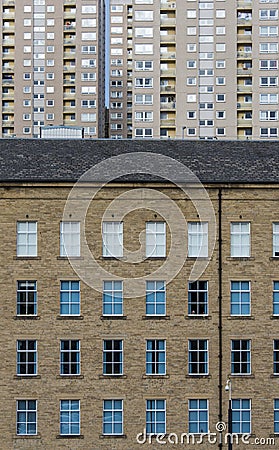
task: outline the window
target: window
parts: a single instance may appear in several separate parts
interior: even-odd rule
[[[152,138],[153,134],[153,129],[151,128],[136,128],[135,131],[135,138],[139,139],[142,138]]]
[[[196,128],[187,128],[187,135],[191,136],[196,135]]]
[[[196,94],[187,94],[187,101],[188,103],[192,102],[190,103],[195,103],[197,99],[197,98]]]
[[[276,87],[278,84],[278,77],[260,77],[260,86],[267,87]]]
[[[231,315],[250,315],[250,281],[231,281]]]
[[[226,64],[227,63],[223,60],[216,60],[216,68],[225,68]]]
[[[208,433],[208,400],[204,399],[189,399],[189,433]]]
[[[89,14],[87,13],[92,14],[92,13],[95,14],[96,12],[96,5],[82,5],[82,14]]]
[[[102,227],[103,249],[103,257],[123,257],[123,222],[103,222]]]
[[[224,102],[225,100],[225,94],[217,94],[216,97],[216,101],[219,102]]]
[[[61,281],[60,286],[60,315],[80,315],[80,281]]]
[[[146,400],[146,430],[147,434],[157,434],[166,433],[166,400],[160,399],[156,400]]]
[[[276,20],[278,17],[278,10],[276,9],[268,9],[266,10],[260,10],[259,13],[259,18],[262,20]]]
[[[219,43],[217,44],[216,45],[216,52],[225,52],[226,50],[226,44],[224,43]]]
[[[275,375],[279,375],[279,339],[278,341],[277,339],[273,341],[273,374]]]
[[[61,340],[60,345],[60,375],[80,375],[80,340]]]
[[[216,18],[225,18],[226,16],[226,11],[224,10],[216,10]]]
[[[153,121],[153,112],[151,111],[140,111],[142,112],[136,111],[135,114],[135,121],[145,122],[149,122]]]
[[[135,27],[135,37],[146,38],[152,38],[153,36],[153,28],[149,27],[150,28],[143,27],[145,28],[139,27]]]
[[[187,111],[187,118],[190,119],[196,119],[196,111]]]
[[[96,73],[82,73],[81,76],[81,81],[96,81]]]
[[[80,222],[60,222],[60,257],[80,257]]]
[[[155,340],[146,340],[146,375],[166,375],[166,340],[159,340],[153,339]]]
[[[240,433],[251,434],[251,399],[232,399],[232,433],[237,433],[242,434]]]
[[[135,87],[147,88],[151,88],[153,85],[153,78],[136,78],[135,81]]]
[[[273,255],[274,257],[278,257],[279,255],[279,223],[273,223]]]
[[[82,46],[81,49],[82,53],[85,54],[95,54],[96,52],[96,46]]]
[[[274,433],[278,434],[279,432],[279,399],[274,399]]]
[[[82,113],[81,116],[81,121],[84,122],[95,122],[96,120],[96,113]]]
[[[83,42],[84,41],[89,40],[89,41],[96,40],[96,32],[83,32],[81,33],[82,37]]]
[[[103,340],[103,375],[123,375],[123,340]]]
[[[194,60],[188,60],[187,63],[187,68],[196,68],[196,61]]]
[[[261,121],[265,121],[278,120],[278,111],[276,110],[272,111],[272,110],[264,110],[260,111],[260,119]],[[279,257],[279,252],[278,255]]]
[[[192,340],[192,339],[188,341],[188,355],[189,375],[208,375],[208,340],[204,339],[198,339]]]
[[[216,135],[219,136],[224,136],[226,132],[226,129],[224,128],[216,128]]]
[[[208,257],[208,222],[188,222],[188,257]]]
[[[269,93],[271,94],[260,94],[260,104],[277,104],[278,102],[278,94],[273,94]]]
[[[17,400],[17,435],[37,435],[37,400]]]
[[[189,282],[188,287],[188,315],[208,315],[208,281],[196,281],[194,282]]]
[[[152,21],[153,19],[153,11],[142,11],[136,10],[134,16],[134,20],[137,21]]]
[[[166,226],[165,222],[146,222],[146,257],[166,257]]]
[[[260,36],[269,37],[274,37],[278,36],[278,27],[276,26],[260,26]]]
[[[123,315],[123,281],[104,281],[103,286],[103,315],[116,315],[120,316]]]
[[[231,222],[231,257],[250,257],[250,222]]]
[[[278,70],[278,61],[276,60],[260,60],[260,70]]]
[[[17,375],[23,376],[24,375],[37,375],[37,340],[17,340]]]
[[[104,400],[103,405],[103,435],[123,435],[123,400]]]
[[[146,281],[146,315],[155,315],[164,316],[166,313],[166,289],[164,281]]]
[[[17,222],[17,256],[24,257],[37,257],[37,222]]]
[[[17,315],[37,315],[37,285],[36,281],[17,281]]]
[[[153,44],[135,44],[134,47],[135,54],[153,54]]]
[[[216,111],[216,118],[219,119],[224,119],[226,116],[225,111]]]
[[[135,97],[135,104],[152,105],[153,103],[153,96],[150,94],[136,94]]]
[[[60,400],[60,435],[80,435],[80,400]]]
[[[278,135],[278,129],[276,128],[260,128],[260,137],[268,138],[273,137],[277,137]]]
[[[236,375],[246,375],[251,374],[251,340],[241,339],[243,340],[231,340],[231,374]]]
[[[96,27],[96,19],[90,18],[86,19],[82,19],[82,25],[80,26],[85,27],[89,27],[91,28]]]
[[[260,53],[277,53],[278,51],[278,43],[260,43]]]
[[[187,10],[187,18],[196,18],[196,10]]]

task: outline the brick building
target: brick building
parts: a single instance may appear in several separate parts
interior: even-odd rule
[[[152,445],[144,442],[144,433],[165,434],[166,448],[176,447],[171,442],[186,432],[198,440],[202,433],[216,433],[216,424],[223,421],[227,425],[229,397],[224,385],[230,380],[232,400],[232,430],[236,435],[251,434],[250,445],[258,438],[265,439],[266,448],[275,448],[279,431],[279,266],[279,218],[277,207],[279,196],[279,169],[277,142],[161,141],[129,141],[7,140],[0,140],[1,228],[0,256],[1,260],[1,397],[5,406],[0,424],[1,449],[134,449],[142,446],[160,448],[154,435]],[[201,445],[184,442],[185,447],[206,449],[218,446],[218,433],[215,444],[209,444],[206,437]],[[72,189],[76,182],[92,167],[91,171]],[[240,440],[239,449],[250,448]],[[224,431],[221,447],[226,448]],[[166,272],[160,269],[169,262]]]

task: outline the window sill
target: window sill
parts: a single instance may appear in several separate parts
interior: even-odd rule
[[[212,318],[212,316],[208,315],[201,315],[197,314],[195,315],[191,315],[185,316],[185,319],[188,320],[211,320]]]
[[[82,315],[77,316],[71,315],[60,315],[55,318],[58,320],[84,320],[84,316]]]
[[[103,439],[114,439],[112,438],[121,439],[126,439],[127,437],[127,435],[126,434],[116,435],[112,435],[102,434],[98,436],[100,437],[98,438]]]
[[[25,315],[27,316],[14,316],[13,319],[16,320],[40,320],[40,316],[31,316]]]
[[[210,379],[212,378],[211,374],[189,374],[184,377],[187,379]]]
[[[279,315],[272,315],[271,314],[270,319],[275,320],[279,320]]]
[[[43,259],[39,256],[16,256],[12,258],[15,260],[39,260]]]
[[[117,316],[101,315],[100,318],[102,320],[127,320],[127,316],[121,315],[123,316]]]
[[[56,439],[84,439],[84,435],[58,435],[57,434]]]
[[[237,256],[239,257],[227,257],[226,260],[229,261],[254,261],[255,259],[255,257],[243,257]]]
[[[80,256],[57,256],[57,260],[83,260],[84,258]]]
[[[26,379],[30,379],[28,378],[35,379],[41,379],[41,375],[14,375],[14,379],[20,379],[18,380]]]
[[[272,374],[271,373],[270,378],[276,378],[274,379],[279,378],[279,374]]]
[[[278,260],[279,262],[279,256],[274,256],[269,258],[270,261],[274,260]],[[278,432],[278,434],[279,434],[279,433]]]
[[[41,439],[41,435],[39,432],[38,434],[30,435],[32,434],[28,435],[14,435],[13,439]]]
[[[109,375],[99,375],[99,379],[126,379],[127,377],[127,375],[113,375],[107,374]]]
[[[150,315],[150,316],[145,315],[141,317],[143,318],[141,319],[146,320],[170,320],[170,316],[169,315],[161,316],[157,315],[159,316],[153,315],[155,316]]]
[[[170,377],[170,375],[166,374],[165,375],[153,374],[155,375],[149,374],[144,374],[142,377],[142,379],[169,379]]]
[[[190,261],[201,260],[210,261],[211,259],[210,257],[202,256],[194,256],[196,257],[190,256],[192,257],[188,256],[187,258],[187,262],[188,260]]]
[[[74,375],[64,374],[66,375],[58,375],[57,374],[56,379],[84,379],[84,375],[76,375],[72,374]]]
[[[230,377],[233,378],[237,378],[241,379],[242,378],[246,378],[244,379],[249,378],[254,379],[255,377],[255,375],[253,374],[230,374]]]
[[[227,319],[230,320],[255,320],[255,317],[253,316],[243,316],[239,315],[241,316],[227,316]]]

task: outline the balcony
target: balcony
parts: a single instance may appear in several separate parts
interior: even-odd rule
[[[252,35],[250,34],[238,34],[237,37],[237,42],[240,43],[251,43],[252,41]]]
[[[64,44],[71,45],[75,45],[75,37],[71,38],[64,39]]]
[[[2,6],[15,6],[15,0],[2,0]]]
[[[175,110],[176,106],[176,102],[174,101],[170,102],[161,102],[160,105],[160,110]]]
[[[176,19],[174,18],[161,18],[161,21],[160,22],[162,26],[175,26],[176,24]]]
[[[252,73],[252,68],[238,68],[237,71],[237,75],[251,75]]]
[[[63,81],[64,86],[65,85],[75,85],[76,81],[75,80],[65,79]]]
[[[245,110],[248,109],[250,110],[251,109],[252,101],[250,102],[238,102],[237,105],[237,109],[241,109]]]
[[[76,5],[76,0],[64,0],[64,4],[65,6],[70,5]]]
[[[6,12],[8,13],[3,12],[3,18],[4,20],[9,19],[14,20],[15,16],[14,17],[14,12]]]
[[[245,126],[251,127],[252,125],[252,119],[246,119],[242,118],[244,119],[237,119],[237,126],[242,127],[247,127]]]
[[[176,123],[176,120],[174,119],[161,119],[160,122],[160,126],[165,127],[175,127]]]
[[[14,39],[3,39],[2,44],[4,46],[14,46],[15,44],[15,43]]]
[[[68,92],[64,92],[63,97],[64,99],[73,98],[76,96],[76,93]]]
[[[253,59],[252,58],[252,52],[238,51],[237,54],[237,58]]]
[[[2,73],[14,73],[14,67],[7,67],[3,66],[2,69]]]
[[[172,9],[170,10],[176,9],[176,2],[170,1],[165,1],[161,0],[160,5],[160,10],[168,10]]]
[[[238,85],[237,88],[237,92],[250,93],[251,93],[253,89],[252,85]]]
[[[176,58],[176,53],[174,52],[161,52],[160,55],[161,55],[161,59],[164,60],[172,59],[172,60]]]
[[[174,86],[170,85],[166,85],[168,86],[160,86],[160,92],[162,92],[175,93],[175,86],[173,85]]]
[[[161,35],[160,37],[160,41],[166,43],[175,43],[176,41],[176,35]]]
[[[237,4],[237,9],[243,9],[247,10],[249,8],[253,9],[252,8],[252,0],[247,0],[243,1],[238,1]]]
[[[71,65],[67,66],[68,65],[64,66],[63,70],[66,72],[75,72],[76,66],[69,66]]]
[[[174,69],[161,69],[160,72],[161,76],[165,77],[166,76],[175,77],[176,75],[176,70]]]

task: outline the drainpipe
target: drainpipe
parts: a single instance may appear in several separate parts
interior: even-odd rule
[[[218,293],[219,315],[218,327],[219,347],[219,393],[219,414],[218,418],[219,422],[222,422],[223,415],[222,408],[223,389],[222,374],[222,370],[223,366],[222,362],[223,358],[222,345],[222,188],[219,188],[218,191]],[[220,450],[223,448],[222,442],[219,442],[219,446]]]

